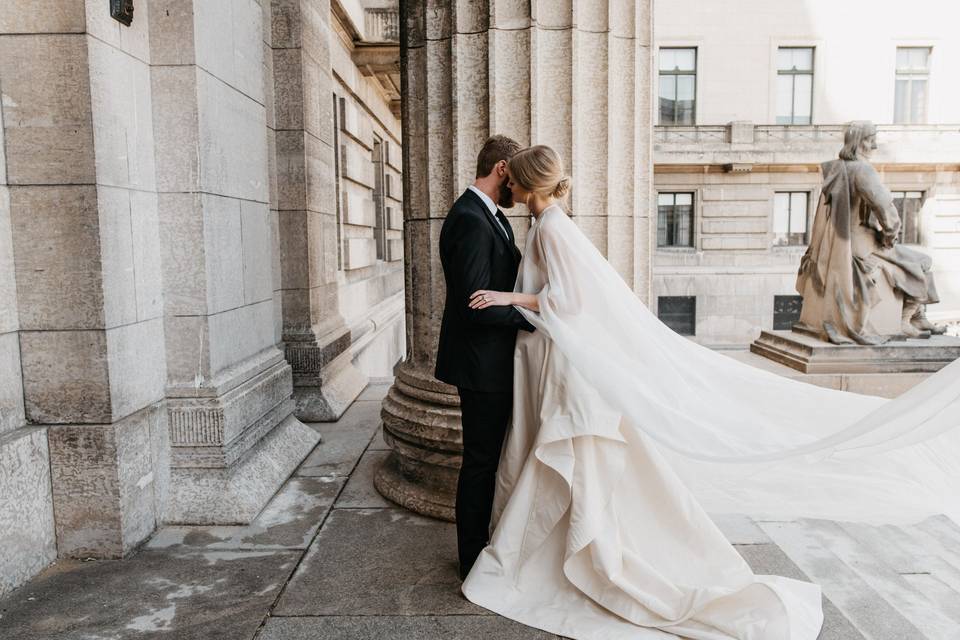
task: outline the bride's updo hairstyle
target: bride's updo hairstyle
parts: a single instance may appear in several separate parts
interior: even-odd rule
[[[562,162],[558,154],[550,147],[543,145],[536,145],[517,152],[511,159],[508,165],[512,178],[524,189],[542,197],[552,197],[558,199],[563,199],[568,195],[571,185],[571,180],[565,173]]]

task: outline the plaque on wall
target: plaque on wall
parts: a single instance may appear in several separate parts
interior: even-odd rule
[[[132,22],[134,10],[133,0],[110,0],[110,6],[111,16],[118,21],[127,26],[130,26]]]

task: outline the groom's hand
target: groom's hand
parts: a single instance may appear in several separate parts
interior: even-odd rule
[[[470,295],[469,307],[476,310],[483,309],[494,306],[511,306],[513,303],[513,292],[504,292],[485,290],[479,290]]]

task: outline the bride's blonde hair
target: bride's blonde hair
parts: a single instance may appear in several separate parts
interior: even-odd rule
[[[562,199],[566,197],[570,190],[571,180],[565,173],[560,156],[550,147],[543,145],[535,145],[517,152],[511,159],[508,165],[513,180],[526,190],[541,196]]]

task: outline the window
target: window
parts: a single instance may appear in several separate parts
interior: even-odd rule
[[[342,202],[340,144],[340,128],[342,121],[342,101],[338,99],[337,95],[333,94],[333,113],[334,125],[333,129],[334,137],[334,168],[336,204],[335,202],[337,251],[337,260],[338,270],[343,270],[343,257]]]
[[[782,47],[778,49],[777,62],[778,69],[777,84],[777,124],[812,124],[813,69],[814,47]]]
[[[696,296],[659,296],[658,301],[658,318],[665,324],[679,334],[690,336],[695,335],[696,312]]]
[[[794,324],[799,321],[803,301],[802,296],[796,295],[776,295],[774,298],[774,311],[773,326],[774,330],[791,330]]]
[[[695,125],[696,74],[697,52],[696,48],[661,48],[659,52],[659,96],[660,124]]]
[[[899,212],[901,224],[899,238],[899,242],[903,244],[920,244],[920,213],[923,202],[923,192],[917,191],[892,192],[894,204]]]
[[[658,193],[658,214],[657,247],[693,247],[693,193]]]
[[[774,234],[773,246],[802,246],[807,244],[808,192],[779,192],[775,193],[773,230]]]
[[[926,47],[897,47],[895,91],[895,106],[894,123],[925,123],[927,115],[927,105],[929,69],[931,49]]]
[[[374,135],[374,141],[372,153],[372,160],[374,167],[374,236],[376,247],[376,255],[378,260],[385,260],[386,237],[385,228],[385,191],[386,185],[384,159],[383,155],[384,149],[382,139]]]

